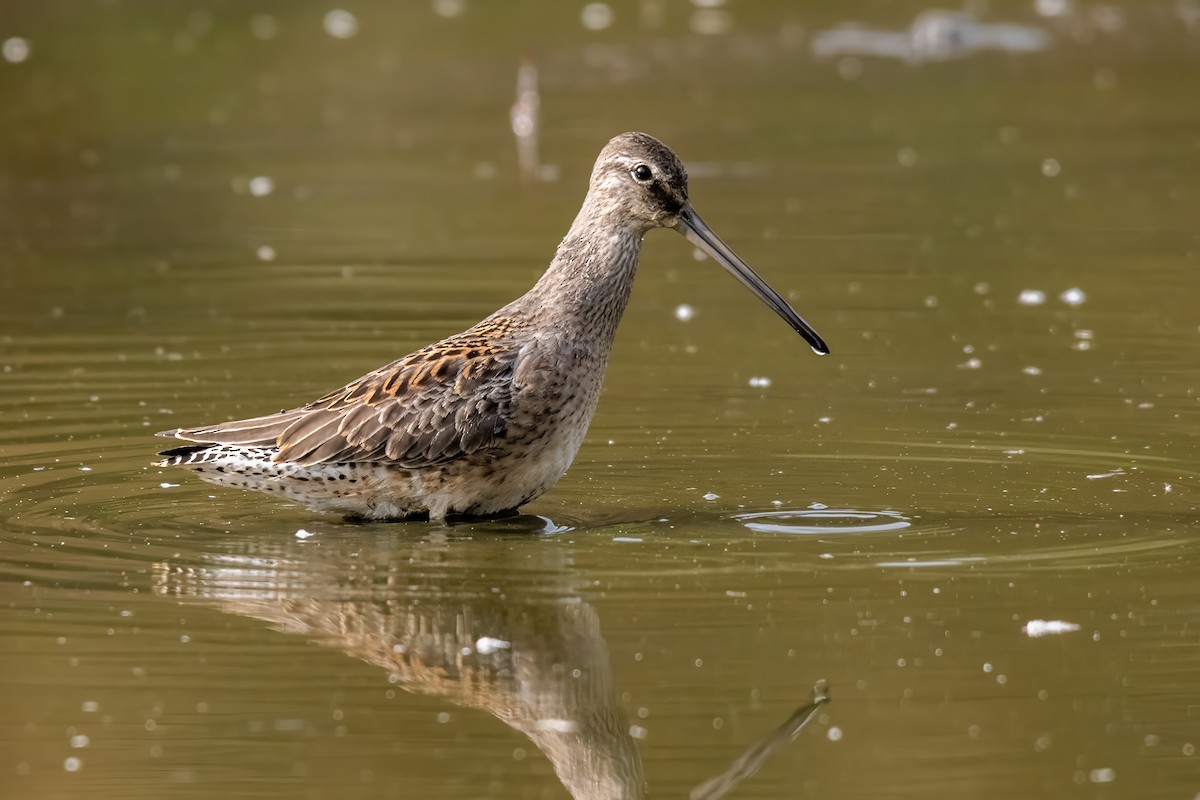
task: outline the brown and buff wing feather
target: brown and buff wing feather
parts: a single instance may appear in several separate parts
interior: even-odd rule
[[[175,437],[196,442],[252,446],[278,446],[274,461],[306,465],[345,462],[386,462],[412,468],[436,465],[493,447],[505,438],[515,390],[513,383],[519,352],[516,347],[463,336],[427,347],[375,371],[307,405],[272,415],[171,432]]]

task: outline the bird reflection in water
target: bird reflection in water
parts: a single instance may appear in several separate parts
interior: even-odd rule
[[[445,533],[417,542],[343,533],[318,540],[261,541],[238,554],[207,555],[200,564],[156,563],[154,584],[158,595],[270,623],[278,631],[298,635],[384,669],[407,692],[440,697],[457,706],[483,710],[525,736],[544,754],[573,798],[642,798],[647,794],[641,758],[635,743],[641,728],[632,727],[620,704],[608,650],[596,610],[580,596],[583,580],[572,566],[569,548],[522,548],[510,537],[478,536],[465,547],[448,547]],[[732,763],[728,770],[692,790],[692,800],[716,800],[750,777],[773,752],[790,743],[828,697],[820,683],[811,703]],[[507,524],[542,531],[547,523],[540,517],[518,517]]]

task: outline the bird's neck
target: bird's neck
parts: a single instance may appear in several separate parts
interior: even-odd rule
[[[609,345],[628,301],[637,267],[645,227],[629,219],[628,215],[598,203],[586,202],[559,247],[547,271],[529,293],[529,298],[540,307],[540,313],[555,326],[567,326]]]

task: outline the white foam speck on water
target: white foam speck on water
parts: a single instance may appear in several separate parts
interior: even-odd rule
[[[585,28],[595,31],[604,30],[612,25],[614,17],[613,11],[607,3],[599,2],[586,4],[581,11],[581,22]]]
[[[5,40],[0,47],[0,51],[5,61],[14,64],[22,63],[28,59],[31,51],[31,48],[28,41],[21,37],[12,37]]]
[[[454,18],[462,15],[466,9],[466,5],[465,0],[434,0],[432,5],[434,13],[445,18]]]
[[[1029,638],[1038,638],[1050,635],[1059,635],[1080,630],[1080,625],[1062,620],[1050,620],[1034,619],[1028,621],[1021,629]]]
[[[1086,301],[1086,295],[1081,288],[1073,287],[1060,293],[1059,298],[1062,302],[1073,307],[1080,305]]]
[[[328,12],[324,17],[323,24],[326,33],[334,38],[345,39],[352,38],[358,31],[358,21],[354,14],[343,9],[335,9]]]
[[[99,711],[100,706],[97,701],[90,700],[82,701],[81,707],[81,711],[88,713],[94,713]]]
[[[1042,305],[1046,300],[1044,291],[1034,289],[1026,289],[1021,291],[1018,297],[1018,301],[1021,305],[1032,306]]]
[[[1035,0],[1034,4],[1035,12],[1039,15],[1045,17],[1053,17],[1064,16],[1071,11],[1071,4],[1070,0]]]
[[[64,770],[68,772],[78,772],[83,766],[81,759],[73,756],[65,759],[63,765]]]
[[[1041,167],[1041,171],[1044,176],[1052,178],[1061,174],[1061,164],[1057,159],[1051,158],[1047,158],[1042,161]]]
[[[843,733],[840,727],[834,726],[829,728],[826,734],[828,740],[832,742],[840,741],[843,737]]]
[[[82,466],[78,469],[83,472],[88,472],[93,471],[93,468],[85,466]]]
[[[268,176],[263,176],[259,175],[252,178],[246,185],[246,187],[250,194],[256,197],[264,197],[272,194],[275,188],[274,180]]]
[[[754,376],[749,379],[748,384],[750,387],[757,388],[768,388],[771,386],[772,382],[769,377],[761,376]]]
[[[695,314],[695,311],[693,307],[687,304],[680,304],[675,308],[674,315],[676,319],[682,322],[687,322],[694,318]]]
[[[274,248],[269,245],[261,245],[256,250],[256,256],[262,261],[267,262],[271,262],[275,260],[277,254]]]
[[[644,541],[642,538],[636,537],[617,536],[613,537],[612,541],[616,542],[627,543],[640,543]]]
[[[808,508],[811,510],[823,510],[828,508],[828,505],[818,502],[814,502],[809,504]]]
[[[976,357],[971,357],[964,362],[958,365],[958,369],[979,369],[982,365],[982,360]]]
[[[1037,376],[1042,374],[1041,368],[1034,366],[1027,366],[1023,368],[1024,374],[1032,376]]]
[[[1091,770],[1089,774],[1089,782],[1097,784],[1110,783],[1115,780],[1115,769],[1107,768],[1099,768]]]
[[[274,38],[278,33],[279,28],[278,21],[275,17],[269,14],[258,14],[250,19],[250,29],[253,36],[258,39],[263,40],[269,40]]]
[[[510,642],[496,638],[484,636],[479,638],[474,645],[477,652],[483,655],[488,655],[502,649],[508,649],[510,646]]]
[[[719,495],[712,492],[709,492],[703,495],[703,499],[709,501],[713,501],[719,499]]]
[[[167,482],[160,483],[160,488],[166,489],[171,488],[175,488],[181,485],[179,484],[175,484]]]
[[[630,725],[628,732],[631,738],[642,740],[646,739],[648,735],[647,729],[641,726],[635,725]]]
[[[69,743],[73,749],[80,749],[88,747],[90,743],[90,738],[84,734],[76,734],[70,738]]]
[[[1125,474],[1123,470],[1117,469],[1110,472],[1089,474],[1085,477],[1089,480],[1094,480],[1103,479],[1120,476]]]
[[[306,539],[317,535],[302,528],[297,530],[294,534],[295,538],[302,539]]]

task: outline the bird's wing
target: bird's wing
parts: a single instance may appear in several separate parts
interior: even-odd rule
[[[167,433],[184,440],[250,446],[278,446],[275,461],[306,465],[343,462],[385,462],[416,468],[442,463],[495,446],[504,439],[511,414],[519,347],[468,342],[458,346],[450,340],[418,351],[373,372],[305,406],[271,415]]]

